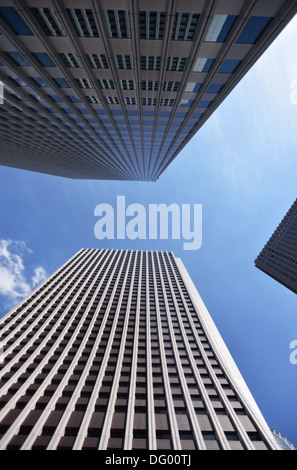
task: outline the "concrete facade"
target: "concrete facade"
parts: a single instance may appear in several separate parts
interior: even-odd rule
[[[35,450],[117,450],[265,450],[278,449],[275,440],[180,259],[176,259],[172,253],[82,249],[15,308],[0,320],[0,340],[3,346],[3,362],[0,372],[0,449]]]
[[[92,179],[156,181],[185,146],[279,34],[297,11],[296,1],[290,0],[227,0],[99,0],[68,0],[26,1],[0,0],[0,79],[4,84],[4,104],[0,106],[0,164],[64,177]]]

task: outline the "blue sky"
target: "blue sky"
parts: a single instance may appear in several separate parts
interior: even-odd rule
[[[269,425],[282,433],[297,446],[297,366],[290,363],[290,342],[297,339],[297,296],[255,268],[254,260],[297,197],[296,182],[297,178],[296,135],[297,106],[292,87],[297,79],[297,18],[295,18],[165,172],[156,183],[85,181],[76,181],[13,169],[0,167],[0,212],[1,216],[0,245],[0,317],[4,314],[43,279],[52,273],[81,248],[167,249],[182,259],[199,292]],[[94,209],[98,204],[108,203],[115,207],[118,195],[125,195],[127,204],[138,203],[147,208],[151,203],[203,204],[203,241],[201,249],[196,251],[184,251],[182,240],[108,240],[98,241],[94,235],[95,218]]]

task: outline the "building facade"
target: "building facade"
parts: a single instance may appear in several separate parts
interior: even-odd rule
[[[9,313],[0,320],[0,339],[2,346],[0,405],[0,450],[138,450],[265,450],[278,449],[274,438],[181,261],[168,252],[150,252],[82,249]]]
[[[297,199],[291,207],[255,261],[256,267],[292,291],[297,295]]]
[[[4,85],[4,101],[0,108],[0,164],[8,166],[73,178],[156,181],[163,172],[257,60],[297,12],[296,0],[96,0],[46,0],[0,0],[0,80]]]

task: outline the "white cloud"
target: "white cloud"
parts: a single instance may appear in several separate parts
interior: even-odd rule
[[[0,294],[6,298],[7,304],[10,304],[10,307],[14,305],[29,294],[32,290],[34,288],[47,278],[44,268],[40,267],[36,268],[32,277],[31,282],[27,280],[26,271],[24,264],[24,257],[26,253],[33,254],[32,250],[26,246],[25,242],[21,241],[4,240],[0,240]]]
[[[34,271],[34,276],[32,277],[33,287],[36,287],[44,281],[45,281],[47,277],[46,272],[43,267],[37,267]]]

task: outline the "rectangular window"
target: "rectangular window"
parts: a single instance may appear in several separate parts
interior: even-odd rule
[[[107,69],[109,68],[108,65],[106,57],[104,54],[87,54],[88,59],[92,68],[100,68]]]
[[[47,53],[43,52],[39,52],[37,53],[32,53],[33,57],[38,61],[38,63],[44,67],[55,67],[55,65],[54,63]]]
[[[163,91],[174,91],[174,92],[178,91],[180,84],[180,82],[174,81],[167,81],[163,83]]]
[[[72,25],[78,37],[100,37],[98,32],[93,14],[91,9],[84,9],[72,8],[67,10],[68,14]]]
[[[48,95],[48,97],[49,97],[51,101],[56,102],[62,102],[62,99],[57,95]]]
[[[156,99],[154,98],[142,98],[142,105],[153,106],[157,105],[156,104]]]
[[[204,41],[209,42],[224,42],[227,36],[235,21],[236,16],[230,15],[218,15],[213,16],[207,31]]]
[[[236,42],[243,44],[255,44],[267,28],[273,19],[269,17],[264,17],[252,16],[248,21],[241,34]]]
[[[146,80],[141,82],[141,86],[142,90],[153,91],[157,91],[158,89],[158,81],[150,81]]]
[[[200,89],[201,85],[201,83],[192,82],[188,82],[184,90],[186,92],[196,92]]]
[[[184,71],[186,66],[187,58],[185,57],[168,57],[167,66],[167,71]]]
[[[207,108],[211,103],[211,101],[203,100],[199,102],[198,107]]]
[[[199,14],[187,13],[176,13],[172,36],[172,40],[193,41],[197,28],[200,16]]]
[[[141,56],[141,60],[140,62],[141,66],[141,70],[160,70],[161,61],[161,57],[157,56]]]
[[[119,104],[119,99],[116,97],[105,97],[106,102],[109,104]]]
[[[115,55],[115,57],[116,67],[119,69],[134,69],[134,60],[133,56],[127,55]]]
[[[128,105],[136,105],[137,103],[137,101],[135,97],[126,97],[125,99],[125,103]]]
[[[24,21],[16,10],[12,7],[6,6],[8,7],[2,6],[0,8],[0,16],[16,35],[31,35],[32,37],[33,33],[32,32]]]
[[[27,83],[23,81],[23,80],[18,77],[14,76],[15,77],[8,77],[13,83],[14,84],[18,86],[26,87],[27,85]]]
[[[92,104],[100,104],[100,101],[98,97],[94,96],[87,96],[87,101]]]
[[[207,90],[206,93],[218,93],[221,89],[223,86],[223,84],[214,84],[214,83],[210,85]]]
[[[81,100],[75,96],[73,95],[69,95],[68,98],[72,103],[81,103]]]
[[[192,71],[198,72],[202,72],[204,73],[209,72],[210,69],[214,61],[214,59],[201,58],[197,58],[195,61]]]
[[[60,21],[54,9],[52,8],[30,8],[31,12],[35,18],[38,24],[40,25],[46,36],[56,36],[60,37],[63,36],[67,36]]]
[[[31,80],[36,84],[41,87],[48,87],[48,85],[46,81],[41,77],[32,77]]]
[[[136,89],[136,85],[134,80],[122,80],[120,81],[121,85],[121,88],[124,90],[132,90]]]
[[[77,55],[73,53],[59,53],[59,55],[65,66],[69,68],[81,68],[82,66],[82,65]]]
[[[109,37],[114,38],[131,38],[131,33],[129,16],[129,12],[126,10],[104,10],[104,15],[106,24],[108,31]]]
[[[173,106],[175,100],[173,99],[162,98],[160,102],[160,105],[163,106]]]
[[[239,60],[226,59],[222,64],[218,72],[219,73],[233,73],[236,69],[237,68],[241,61]]]
[[[16,65],[21,66],[28,66],[30,65],[20,53],[16,51],[11,51],[13,52],[5,52],[6,56]]]
[[[92,85],[92,84],[89,79],[85,79],[81,78],[79,79],[75,79],[75,81],[79,88],[85,89],[89,89],[93,88]]]
[[[113,80],[109,79],[98,79],[98,83],[100,88],[103,89],[113,89],[115,88]]]
[[[139,11],[139,31],[140,39],[153,39],[160,40],[164,38],[165,24],[166,14],[165,12],[143,11]]]
[[[60,88],[70,88],[70,86],[67,81],[63,78],[53,78]]]

